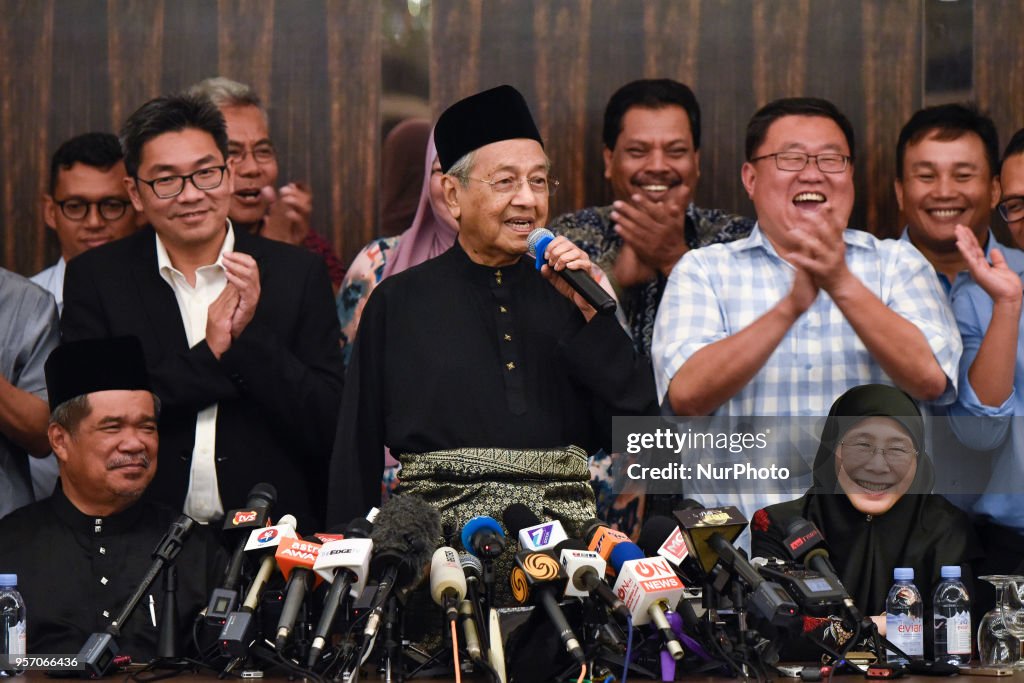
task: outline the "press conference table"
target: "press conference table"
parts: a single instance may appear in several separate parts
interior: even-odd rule
[[[1006,683],[1024,683],[1024,671],[1015,671],[1012,676],[1000,677],[969,675],[961,675],[954,678],[961,683],[992,683],[997,680]],[[185,673],[166,680],[188,683],[212,683],[218,680],[214,674],[199,674]],[[689,683],[720,683],[733,682],[739,679],[718,676],[685,676],[677,679]],[[5,679],[7,681],[25,683],[29,682],[38,683],[42,680],[48,680],[42,672],[30,672],[24,675]],[[922,676],[904,676],[897,680],[906,683],[935,683],[943,678]],[[289,679],[283,676],[276,675],[260,679],[251,679],[253,683],[288,683]],[[429,681],[436,683],[454,683],[454,678],[420,678],[406,680]],[[108,676],[103,680],[116,681],[128,681],[126,673],[115,676]],[[360,681],[382,681],[383,679],[372,675],[360,676]],[[780,677],[773,679],[782,682],[799,683],[799,679]],[[487,681],[485,677],[467,676],[462,679],[468,681]],[[867,680],[850,675],[840,676],[845,681]],[[630,680],[641,681],[650,680],[630,677]],[[223,679],[228,681],[237,679]]]

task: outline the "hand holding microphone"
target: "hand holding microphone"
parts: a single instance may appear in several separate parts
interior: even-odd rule
[[[551,270],[573,290],[590,306],[599,313],[614,313],[616,306],[615,300],[594,280],[589,271],[589,257],[566,239],[561,243],[554,243],[559,260]],[[549,265],[545,255],[548,248],[556,239],[554,234],[546,228],[535,228],[529,235],[527,240],[528,254],[536,260],[536,270],[541,270],[544,265]],[[570,256],[569,261],[586,259],[587,264],[584,268],[573,269],[567,268],[565,256]],[[567,296],[571,296],[571,292],[558,288]]]

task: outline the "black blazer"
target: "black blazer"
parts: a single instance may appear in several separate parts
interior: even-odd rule
[[[64,285],[65,303],[61,324],[62,341],[134,334],[142,343],[153,388],[162,402],[158,472],[146,495],[181,510],[187,493],[197,411],[217,402],[216,456],[219,487],[225,511],[245,505],[247,493],[258,482],[269,482],[278,488],[278,501],[272,516],[291,513],[299,519],[301,532],[313,533],[323,523],[327,472],[343,384],[343,364],[340,348],[340,328],[327,271],[320,259],[305,250],[235,230],[235,250],[253,255],[260,269],[261,295],[253,320],[218,362],[204,340],[190,349],[174,293],[158,271],[154,231],[150,226],[133,235],[84,253],[68,263]]]

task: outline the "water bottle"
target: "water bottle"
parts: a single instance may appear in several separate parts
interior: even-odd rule
[[[894,586],[890,589],[886,602],[886,638],[912,659],[923,659],[923,604],[920,592],[913,582],[914,576],[914,568],[894,568]],[[908,665],[908,660],[889,649],[886,654],[888,664]]]
[[[0,654],[8,659],[26,655],[26,610],[24,600],[17,589],[17,574],[0,574]],[[6,666],[0,666],[0,676],[18,675],[22,672],[11,669],[5,671]]]
[[[941,571],[942,580],[936,588],[933,596],[934,618],[934,659],[938,662],[943,662],[959,666],[966,665],[970,659],[972,635],[969,597],[965,587],[961,580],[961,568],[957,566],[942,566]]]

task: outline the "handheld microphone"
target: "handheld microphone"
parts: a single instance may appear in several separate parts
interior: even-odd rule
[[[505,550],[505,534],[500,524],[492,518],[487,516],[478,516],[469,520],[462,529],[461,536],[461,541],[465,549],[474,556],[487,560],[492,560],[496,558]]]
[[[684,651],[667,619],[665,612],[674,608],[684,594],[684,586],[664,557],[646,558],[638,546],[629,541],[617,545],[611,554],[611,564],[616,568],[617,579],[613,590],[629,610],[634,625],[638,626],[653,622],[662,635],[669,653],[677,661],[684,657]]]
[[[630,537],[618,530],[613,529],[601,520],[595,519],[585,526],[584,539],[588,546],[588,550],[598,553],[602,559],[608,562],[612,552],[619,543],[631,543]],[[615,567],[609,567],[609,573],[614,575]]]
[[[708,575],[718,561],[718,555],[715,549],[711,547],[709,540],[712,535],[717,534],[730,545],[742,532],[746,527],[747,521],[736,507],[730,506],[715,508],[706,508],[694,501],[684,501],[685,508],[672,513],[678,521],[678,526],[684,537],[684,541],[689,553],[696,558],[700,571]]]
[[[573,288],[586,301],[600,313],[611,314],[616,310],[616,302],[592,277],[586,270],[572,270],[565,268],[555,272]],[[527,241],[528,254],[536,260],[536,269],[540,270],[545,263],[544,254],[549,244],[555,237],[551,231],[545,228],[535,228],[529,235]]]
[[[276,648],[279,652],[283,652],[290,634],[294,627],[307,592],[318,585],[323,579],[312,570],[322,545],[309,540],[283,539],[275,554],[275,558],[287,581],[286,593],[277,627]]]
[[[483,582],[484,568],[480,559],[468,553],[464,552],[459,554],[459,561],[466,577],[468,598],[460,604],[460,615],[468,643],[472,635],[476,635],[478,639],[482,636],[486,642],[487,629],[481,615],[481,609],[485,612],[490,608],[489,602],[481,606],[479,586]],[[472,634],[465,621],[467,609],[472,622]]]
[[[515,565],[510,575],[510,584],[513,596],[521,605],[530,602],[539,603],[543,608],[559,633],[560,638],[567,650],[582,666],[587,661],[581,646],[559,605],[556,596],[563,594],[567,581],[567,576],[561,565],[556,559],[546,552],[521,551],[515,555]]]
[[[458,611],[459,619],[462,624],[464,634],[466,651],[474,662],[482,660],[483,655],[479,635],[475,621],[475,613],[474,608],[470,600],[462,600],[458,606]]]
[[[565,593],[565,597],[591,597],[601,600],[624,624],[631,616],[628,609],[603,579],[606,572],[607,563],[595,552],[587,550],[587,546],[581,540],[569,539],[558,544],[555,550],[568,577]]]
[[[284,538],[294,539],[298,537],[295,528],[297,522],[295,517],[291,515],[285,515],[278,520],[278,524],[264,529],[256,529],[251,532],[245,548],[246,552],[252,551],[266,554],[262,558],[258,571],[242,604],[240,611],[251,613],[256,609],[263,591],[271,576],[276,563],[274,552]]]
[[[517,536],[522,550],[540,551],[550,549],[569,538],[558,520],[543,522],[529,508],[521,503],[515,503],[506,508],[502,515],[503,521],[510,534]]]
[[[244,550],[264,553],[259,568],[240,609],[229,613],[218,637],[223,650],[233,657],[246,657],[251,639],[250,635],[254,627],[253,614],[276,565],[274,552],[284,538],[293,539],[297,537],[295,529],[296,519],[293,515],[285,515],[278,520],[278,524],[264,529],[254,529],[250,534]]]
[[[365,538],[347,538],[325,543],[320,550],[313,567],[314,571],[324,579],[330,582],[331,586],[325,598],[323,610],[315,631],[311,647],[307,659],[307,667],[313,667],[326,644],[326,640],[338,610],[349,593],[354,597],[359,597],[364,589],[369,571],[369,563],[372,550],[372,540]]]
[[[687,544],[686,537],[675,520],[664,516],[651,516],[643,525],[637,544],[648,557],[660,556],[666,558],[675,569],[684,583],[697,584],[703,575],[703,571]]]
[[[443,546],[434,551],[431,561],[430,576],[430,592],[434,602],[445,609],[446,616],[449,622],[455,622],[458,617],[458,605],[466,597],[467,589],[466,577],[457,553],[452,547]]]
[[[276,488],[268,483],[258,483],[249,492],[245,507],[231,511],[226,515],[223,530],[226,533],[238,532],[238,542],[226,568],[222,585],[212,591],[206,610],[206,621],[212,624],[223,624],[229,613],[235,609],[238,601],[238,592],[237,587],[241,577],[244,553],[251,529],[264,527],[267,523],[270,509],[277,498]]]
[[[370,562],[370,574],[379,578],[375,608],[370,612],[363,635],[368,639],[376,635],[383,611],[383,606],[395,588],[411,586],[420,578],[423,568],[428,563],[441,535],[440,515],[437,510],[421,498],[413,495],[397,495],[392,497],[383,505],[375,522],[372,537],[374,552]]]
[[[843,584],[830,560],[828,545],[820,531],[813,522],[796,516],[787,524],[787,537],[783,540],[792,560],[800,562],[821,574],[836,588],[842,592],[842,602],[852,619],[858,624],[863,617]]]

